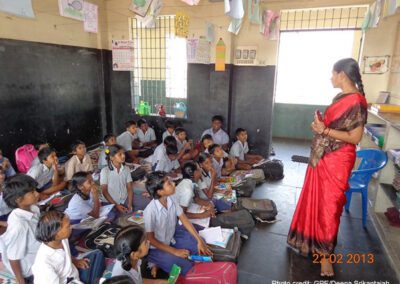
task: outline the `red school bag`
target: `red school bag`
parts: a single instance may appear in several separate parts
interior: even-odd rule
[[[17,167],[19,172],[22,173],[27,173],[31,165],[33,160],[37,157],[38,153],[37,151],[32,144],[27,144],[18,148],[15,153],[15,158]]]
[[[231,262],[210,262],[208,263],[195,263],[193,267],[188,272],[185,277],[179,277],[178,283],[183,284],[237,284],[237,267],[235,263]]]

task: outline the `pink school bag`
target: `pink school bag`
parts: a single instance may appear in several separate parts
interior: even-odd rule
[[[22,173],[27,173],[31,165],[33,160],[37,157],[38,153],[37,151],[32,144],[27,144],[18,148],[15,153],[16,164],[19,172]]]

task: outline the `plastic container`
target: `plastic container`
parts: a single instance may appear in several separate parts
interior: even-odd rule
[[[185,103],[181,102],[177,102],[174,106],[175,117],[180,118],[187,118],[187,108]]]
[[[142,116],[145,115],[149,115],[150,113],[150,105],[147,103],[149,102],[141,101],[139,105],[138,114]]]
[[[196,262],[212,262],[212,258],[209,256],[193,255],[191,255],[187,258],[190,260]]]

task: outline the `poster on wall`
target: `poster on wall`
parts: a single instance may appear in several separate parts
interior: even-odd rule
[[[364,59],[364,68],[363,73],[370,74],[381,74],[387,72],[389,69],[389,57],[391,56],[366,56],[362,59]]]
[[[248,0],[248,18],[251,24],[260,24],[260,1],[262,0]]]
[[[84,19],[84,1],[82,0],[58,0],[59,5],[59,9],[60,15],[66,17],[81,21],[85,20]]]
[[[256,65],[257,63],[257,46],[239,46],[235,48],[234,59],[234,64],[237,65]]]
[[[162,3],[161,0],[153,0],[145,16],[143,17],[136,15],[136,19],[146,28],[154,28],[156,25],[156,19],[160,12],[162,7]]]
[[[0,0],[0,11],[14,15],[29,18],[35,18],[34,12],[32,6],[31,0],[11,0],[13,1],[7,0]]]
[[[129,9],[135,13],[143,17],[145,16],[152,2],[152,0],[132,0],[130,5]]]
[[[98,33],[98,6],[90,3],[88,2],[84,2],[84,29],[86,32],[97,33]]]
[[[183,12],[178,12],[176,13],[175,22],[175,34],[178,38],[179,37],[187,38],[189,33],[189,17]]]
[[[226,47],[224,41],[220,38],[216,46],[216,54],[215,67],[215,71],[225,71],[225,65]]]
[[[133,71],[134,69],[134,41],[132,40],[113,40],[112,43],[112,61],[113,71]]]
[[[190,63],[209,64],[210,62],[210,43],[205,39],[200,39],[190,38],[192,39],[187,39],[187,62]]]

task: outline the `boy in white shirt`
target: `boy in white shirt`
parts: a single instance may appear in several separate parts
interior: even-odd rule
[[[187,134],[185,129],[181,127],[179,127],[175,129],[175,137],[177,142],[177,146],[179,155],[178,156],[178,160],[182,163],[185,161],[194,160],[196,159],[199,153],[199,151],[193,147],[193,141],[191,140],[187,141]]]
[[[127,162],[137,162],[137,157],[139,152],[138,150],[134,150],[133,147],[137,147],[136,143],[134,142],[138,139],[137,132],[137,126],[136,122],[131,120],[132,121],[128,121],[125,123],[126,129],[126,131],[119,135],[116,139],[116,144],[120,145],[124,148],[126,152],[125,153],[127,157]]]
[[[15,276],[17,283],[33,283],[32,266],[37,252],[39,248],[40,244],[35,238],[35,234],[40,214],[40,210],[36,205],[39,199],[39,195],[36,191],[37,183],[34,179],[27,175],[19,174],[9,179],[4,188],[4,200],[10,208],[14,208],[10,214],[8,220],[9,225],[6,231],[0,238],[0,252],[2,257],[2,261],[7,269]]]
[[[166,156],[166,147],[170,145],[177,146],[177,142],[174,136],[167,136],[163,141],[163,143],[157,146],[154,151],[153,155],[148,158],[152,165],[152,169],[155,170],[155,168],[158,162],[162,159],[165,154]]]
[[[169,136],[175,136],[175,131],[174,133],[175,128],[175,124],[170,120],[166,120],[165,123],[165,127],[166,129],[164,133],[163,132],[162,140],[164,141],[165,138]]]
[[[263,159],[261,155],[256,155],[248,154],[249,150],[248,144],[247,141],[248,137],[247,132],[246,130],[242,128],[238,128],[236,131],[236,136],[237,140],[232,146],[230,150],[230,155],[237,158],[238,160],[238,166],[237,164],[238,169],[247,170],[248,170],[252,169],[252,165],[255,164]]]
[[[221,146],[217,144],[213,144],[207,149],[209,149],[209,153],[212,157],[213,166],[217,173],[217,177],[219,178],[222,176],[227,176],[232,173],[235,169],[236,163],[236,159],[232,157],[226,158],[224,158],[224,152]]]
[[[223,119],[221,115],[216,115],[212,117],[212,128],[208,129],[203,132],[202,137],[207,134],[211,135],[213,139],[214,143],[221,145],[222,149],[227,151],[229,147],[229,137],[227,133],[221,128],[223,123]]]
[[[177,159],[178,158],[178,154],[177,147],[174,145],[170,145],[166,147],[166,151],[165,153],[160,159],[155,167],[155,171],[161,171],[166,172],[171,176],[176,177],[179,172],[180,174],[180,165]]]
[[[71,148],[73,155],[66,163],[65,166],[65,181],[70,181],[75,173],[78,172],[93,172],[93,167],[92,162],[90,157],[86,152],[86,147],[84,142],[79,140],[75,140],[71,146]]]
[[[143,119],[139,119],[137,124],[138,126],[137,136],[140,142],[142,147],[148,147],[153,148],[157,146],[156,136],[154,131],[155,130],[148,126],[147,120]]]

